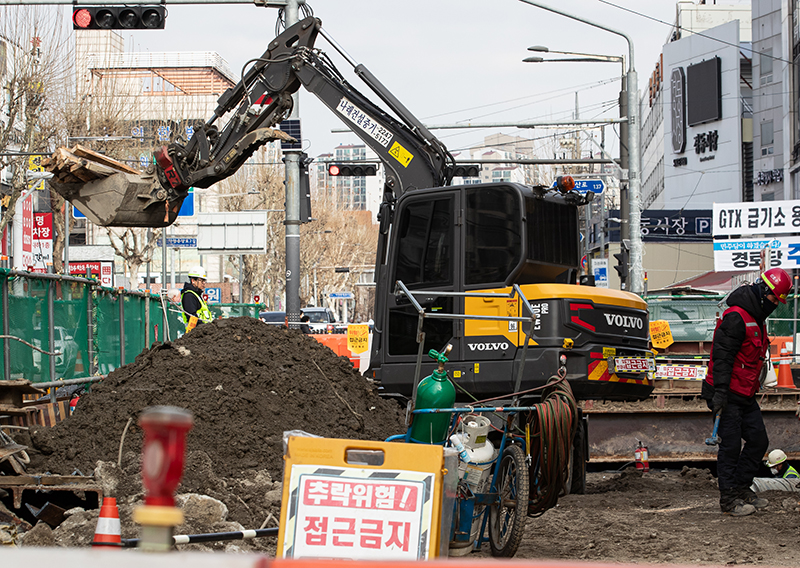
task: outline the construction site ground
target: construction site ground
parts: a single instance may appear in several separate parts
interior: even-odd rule
[[[30,447],[29,473],[90,474],[106,495],[116,496],[119,504],[123,538],[138,538],[138,528],[132,521],[132,509],[143,501],[140,467],[142,433],[137,424],[138,412],[152,405],[171,405],[190,409],[196,423],[187,440],[187,462],[178,500],[187,520],[175,531],[180,534],[215,532],[277,526],[280,511],[283,431],[298,430],[329,437],[379,440],[404,431],[404,407],[379,397],[373,384],[353,370],[349,362],[298,331],[275,328],[249,318],[234,318],[203,325],[180,340],[144,351],[133,363],[117,370],[81,398],[73,415],[53,428],[37,427],[26,433],[14,434],[16,441]],[[720,514],[716,481],[709,469],[687,468],[642,473],[630,468],[619,471],[589,473],[586,494],[562,496],[557,506],[537,518],[528,519],[526,533],[516,558],[575,560],[621,563],[800,565],[800,517],[797,494],[768,494],[770,507],[749,517],[735,518]],[[8,521],[11,497],[0,497],[0,541],[24,546],[87,547],[92,540],[99,511],[81,505],[67,511],[66,519],[55,529],[41,521],[33,527]],[[275,537],[254,540],[180,546],[181,550],[202,549],[275,553]],[[490,556],[487,543],[471,559]]]

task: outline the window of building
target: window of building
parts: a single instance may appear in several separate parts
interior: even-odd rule
[[[0,41],[0,77],[4,76],[6,69],[7,48],[5,42]]]
[[[760,57],[759,63],[760,67],[760,76],[764,77],[768,75],[772,75],[773,71],[773,51],[770,47],[770,49],[766,49],[761,52]]]
[[[762,156],[773,154],[774,150],[773,146],[774,140],[774,130],[773,121],[763,121],[760,126],[760,132],[762,152],[761,152]]]

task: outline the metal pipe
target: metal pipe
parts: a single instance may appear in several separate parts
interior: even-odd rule
[[[243,293],[244,289],[244,284],[243,286],[244,278],[244,255],[240,253],[239,258],[239,303],[244,304],[245,302]]]
[[[263,1],[259,0],[169,0],[169,4],[254,4],[258,6],[269,7],[282,8],[286,6],[288,0],[267,0]],[[71,0],[0,0],[0,5],[65,5],[69,4],[77,6],[84,5],[96,5],[97,1],[89,0],[83,2],[79,2]],[[150,1],[108,0],[103,0],[102,5],[149,5],[154,3]],[[106,137],[91,137],[93,138],[106,139]],[[110,140],[114,137],[108,137]]]
[[[148,350],[151,344],[150,337],[150,295],[148,294],[145,298],[145,348]]]
[[[161,298],[166,294],[167,286],[167,239],[166,230],[162,229],[162,275],[160,293]],[[167,313],[162,304],[162,334],[163,342],[168,341],[167,328],[168,328]],[[158,340],[157,333],[155,339]],[[173,282],[174,280],[174,271],[173,273]]]
[[[792,363],[796,363],[797,347],[797,328],[798,306],[798,278],[799,278],[796,274],[794,277],[794,312],[793,316],[792,355]]]
[[[96,371],[94,363],[94,336],[95,338],[93,311],[93,305],[92,288],[88,286],[84,288],[87,295],[87,330],[88,336],[87,347],[88,369],[89,374],[93,376]]]
[[[6,336],[3,340],[4,364],[4,380],[11,380],[10,353],[10,340],[8,337],[10,333],[9,295],[9,286],[8,279],[4,277],[2,284],[2,298],[3,320],[3,334]]]
[[[627,117],[621,117],[619,118],[577,119],[553,121],[506,122],[483,123],[475,122],[463,122],[448,124],[430,124],[424,126],[430,130],[493,128],[558,128],[574,126],[596,126],[609,124],[624,123],[628,121]],[[343,127],[331,128],[332,133],[352,132],[352,129]]]
[[[61,281],[70,282],[89,283],[87,284],[97,285],[97,281],[90,278],[69,276],[65,275],[48,273],[31,273],[26,271],[12,270],[2,270],[3,273],[10,276],[21,277],[33,279],[40,279]]]
[[[69,238],[70,230],[69,226],[70,216],[70,206],[69,202],[65,201],[65,223],[64,246],[64,262],[62,267],[64,275],[69,276],[70,273],[69,268]]]
[[[54,329],[54,282],[51,280],[48,284],[48,296],[47,300],[48,306],[48,347],[50,351],[54,351],[54,344],[55,340]],[[58,406],[56,405],[57,399],[56,394],[57,388],[51,388],[50,393],[50,398],[51,402],[54,406],[54,411],[56,420],[60,419]],[[55,355],[48,355],[50,380],[55,381]]]
[[[279,528],[267,528],[265,529],[248,530],[231,532],[209,533],[190,535],[173,535],[174,544],[184,544],[206,542],[211,542],[249,539],[258,537],[277,536]],[[122,539],[122,548],[129,548],[137,547],[141,539]]]
[[[100,376],[96,376],[61,380],[39,383],[35,383],[31,386],[38,388],[45,388],[65,386],[77,384],[93,383],[101,381],[106,378],[105,374]]]
[[[120,292],[118,296],[119,306],[119,326],[120,334],[119,332],[120,350],[119,348],[120,356],[120,367],[125,365],[125,340],[124,317],[124,294]]]

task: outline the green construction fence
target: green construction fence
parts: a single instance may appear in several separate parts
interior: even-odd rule
[[[155,341],[175,340],[184,333],[184,325],[179,308],[156,294],[100,287],[97,280],[51,274],[29,273],[0,268],[0,284],[2,288],[2,346],[0,360],[5,381],[23,378],[35,383],[105,374],[123,365],[133,362],[136,356]],[[264,305],[242,304],[218,304],[209,306],[215,318],[246,316],[257,318]]]

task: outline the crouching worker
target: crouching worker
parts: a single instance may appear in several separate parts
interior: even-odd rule
[[[779,491],[800,492],[800,475],[797,470],[788,463],[786,453],[779,449],[775,449],[770,452],[765,463],[770,470],[774,478],[754,478],[751,488],[755,492],[768,491]]]
[[[188,272],[189,282],[186,282],[181,293],[182,316],[186,329],[186,333],[195,328],[198,323],[208,323],[213,320],[213,316],[202,296],[206,286],[207,275],[205,269],[201,266],[196,266]]]

